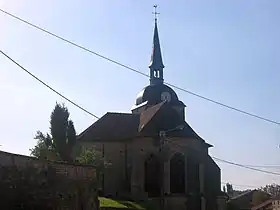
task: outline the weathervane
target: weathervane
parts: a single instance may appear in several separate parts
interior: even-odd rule
[[[154,5],[153,8],[154,6],[154,12],[153,13],[155,16],[155,21],[157,21],[157,15],[161,13],[156,12],[158,11],[157,10],[158,5]]]

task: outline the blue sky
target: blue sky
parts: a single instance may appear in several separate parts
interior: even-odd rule
[[[280,2],[276,0],[241,0],[191,1],[179,0],[175,2],[165,0],[153,2],[147,0],[139,1],[81,1],[63,0],[59,1],[13,0],[0,0],[0,8],[8,11],[95,51],[146,73],[150,72],[148,67],[152,44],[153,22],[152,10],[153,3],[159,3],[159,33],[165,66],[164,77],[166,81],[202,95],[280,122],[280,100],[277,93],[280,88],[280,59],[278,59],[280,48],[279,10]],[[129,112],[138,92],[149,82],[147,78],[101,59],[45,34],[0,13],[0,48],[29,70],[74,101],[99,116],[109,111]],[[272,124],[243,115],[176,90],[180,98],[186,105],[186,120],[197,132],[202,137],[215,146],[209,151],[214,156],[239,163],[255,165],[272,165],[280,163],[280,127]],[[37,129],[47,133],[49,129],[49,117],[56,101],[65,102],[60,97],[51,92],[2,56],[0,56],[0,94],[2,99],[0,104],[1,150],[23,154],[29,154],[29,150],[36,142],[33,138]],[[222,180],[235,184],[257,186],[280,181],[279,176],[269,175],[219,163],[222,170]],[[96,120],[65,101],[69,109],[78,133]],[[276,173],[278,169],[270,169]]]

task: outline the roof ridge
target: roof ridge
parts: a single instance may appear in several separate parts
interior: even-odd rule
[[[243,196],[253,192],[257,190],[255,188],[254,190],[250,190],[246,192],[240,194],[231,198],[231,200],[236,199]]]
[[[205,138],[203,138],[199,135],[197,131],[196,132],[194,128],[193,130],[193,128],[185,119],[184,121],[185,123],[197,137],[203,141],[206,142],[204,139]]]
[[[100,122],[105,116],[106,114],[107,116],[107,113],[105,114],[94,122],[87,128],[79,134],[77,135],[76,136],[77,140],[83,137],[92,127],[96,126],[96,124]]]
[[[269,204],[274,200],[270,198],[270,199],[267,200],[259,204],[252,207],[252,210],[255,210],[267,205],[268,204]]]
[[[113,114],[118,115],[116,114],[129,115],[138,115],[140,114],[133,113],[119,112],[108,112],[105,114]]]
[[[139,114],[132,113],[128,113],[114,112],[106,112],[103,116],[98,119],[93,123],[86,129],[78,135],[77,136],[78,140],[79,139],[92,128],[97,125],[103,120],[104,120],[105,117],[109,115],[115,115],[115,116],[119,115],[119,116],[123,115],[130,116],[128,115],[133,116],[138,116]]]

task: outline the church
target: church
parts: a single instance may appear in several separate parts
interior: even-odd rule
[[[134,105],[132,106],[131,113],[124,113],[108,112],[82,132],[78,137],[79,144],[86,148],[90,147],[95,149],[101,151],[105,159],[112,164],[105,171],[103,177],[102,189],[105,196],[118,197],[125,194],[138,199],[155,198],[164,197],[164,200],[170,207],[176,205],[176,209],[196,209],[211,210],[222,209],[223,197],[221,190],[221,180],[220,169],[208,153],[209,148],[213,147],[195,132],[185,120],[185,105],[178,97],[175,91],[164,83],[164,67],[158,32],[157,19],[155,18],[152,53],[149,67],[150,71],[150,84],[141,90],[137,97]]]

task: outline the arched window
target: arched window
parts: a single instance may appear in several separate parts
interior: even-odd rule
[[[145,161],[145,192],[147,192],[149,196],[150,197],[155,196],[159,196],[160,194],[160,163],[158,159],[155,155],[151,154]]]
[[[184,193],[185,191],[185,157],[181,153],[177,153],[175,154],[174,154],[170,161],[170,192],[173,193]]]

